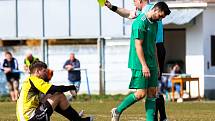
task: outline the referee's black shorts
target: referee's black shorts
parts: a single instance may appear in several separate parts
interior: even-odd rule
[[[36,109],[35,114],[29,121],[49,121],[50,119],[51,114],[52,116],[53,110],[51,105],[47,100],[45,103],[41,103],[41,105]]]

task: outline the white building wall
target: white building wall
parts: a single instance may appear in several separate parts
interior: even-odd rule
[[[215,91],[215,78],[213,77],[209,77],[206,75],[215,75],[215,66],[211,66],[211,35],[215,35],[215,31],[214,22],[215,18],[214,14],[215,12],[215,8],[210,6],[204,11],[203,18],[203,33],[204,47],[204,51],[203,51],[205,56],[204,61],[205,61],[204,65],[205,79],[205,94],[207,98],[207,95],[214,96],[215,96],[215,94],[212,94],[212,91]],[[207,63],[209,63],[209,69],[207,64]]]
[[[118,37],[123,35],[123,18],[119,16],[119,15],[114,12],[110,11],[107,7],[103,7],[102,10],[102,35],[105,36],[113,36]],[[116,0],[118,1],[113,1],[113,5],[114,4],[118,6],[122,6],[122,0]]]
[[[18,0],[18,35],[21,37],[41,37],[42,35],[42,0]],[[15,6],[14,9],[15,11]],[[15,12],[14,10],[13,12]]]
[[[68,85],[69,83],[68,79],[67,71],[62,68],[65,62],[69,57],[70,52],[74,52],[76,57],[80,61],[82,69],[87,69],[87,77],[86,76],[85,71],[81,70],[81,85],[79,93],[83,94],[83,93],[87,94],[88,92],[87,83],[87,79],[88,78],[90,90],[91,94],[99,94],[99,64],[98,59],[99,57],[97,53],[97,44],[91,45],[49,45],[49,68],[54,69],[54,74],[51,83],[57,85]],[[127,39],[126,39],[124,40],[106,40],[105,53],[105,84],[106,94],[126,94],[129,92],[128,87],[130,81],[131,75],[131,71],[128,67],[129,42]],[[40,47],[38,46],[31,47],[27,46],[12,46],[8,47],[1,47],[4,49],[0,49],[0,55],[6,49],[10,51],[18,61],[20,70],[24,72],[23,67],[24,66],[23,59],[24,61],[26,51],[30,49],[32,51],[33,55],[37,57],[41,60],[40,56],[41,54]],[[2,77],[0,72],[0,94],[7,91],[6,84],[6,79]],[[22,83],[28,75],[26,73],[22,73],[20,81],[20,89]],[[1,56],[0,57],[0,61],[2,59]]]
[[[5,1],[0,1],[0,16],[2,16],[0,23],[1,27],[0,32],[1,37],[8,37],[11,39],[16,38],[16,33],[18,33],[18,37],[27,37],[32,38],[39,37],[43,37],[43,33],[45,37],[66,37],[70,36],[83,38],[86,37],[98,37],[100,34],[100,27],[99,20],[100,22],[99,11],[99,6],[96,0],[70,0],[70,4],[68,0],[44,0],[44,19],[43,16],[43,0],[17,0],[17,12],[16,9],[16,0],[7,0]],[[101,7],[101,20],[102,24],[101,28],[102,36],[109,37],[120,37],[125,35],[130,37],[130,24],[131,22],[127,19],[125,20],[126,24],[123,24],[123,18],[111,11],[106,7]],[[129,9],[133,8],[133,4],[129,1],[124,0],[124,6]],[[117,1],[110,1],[114,4],[121,7],[123,6],[123,0]],[[16,11],[18,14],[18,21],[16,21],[16,15]],[[16,22],[18,23],[18,29],[16,32]],[[70,23],[70,27],[69,24],[69,14],[71,18]],[[44,20],[44,27],[43,24],[43,18]],[[69,10],[69,5],[71,8]],[[125,28],[123,31],[123,26]]]
[[[202,19],[202,14],[200,14],[200,15],[196,17],[194,24],[192,26],[188,26],[186,29],[186,73],[190,74],[194,77],[199,77],[200,79],[200,95],[203,96],[204,94],[204,64],[203,41],[203,35],[202,26],[203,28]],[[192,90],[191,95],[197,95],[198,88],[197,83],[191,83],[191,88]]]
[[[14,12],[15,10],[15,0],[11,1],[0,1],[0,17],[1,15],[0,24],[0,38],[5,37],[14,36],[12,37],[16,36],[16,13]]]
[[[130,43],[129,39],[124,39],[126,40],[108,40],[106,41],[105,60],[105,68],[106,92],[108,94],[121,94],[119,93],[127,94],[128,92],[128,86],[130,82],[131,76],[131,71],[128,67],[129,48],[129,43]]]
[[[44,13],[45,19],[44,17],[45,31],[45,36],[49,37],[62,36],[69,36],[69,14],[68,16],[69,9],[68,0],[45,0],[44,3]]]
[[[98,36],[99,34],[99,7],[97,1],[93,0],[71,0],[71,35],[74,36]]]
[[[123,22],[123,18],[116,13],[112,11],[110,11],[107,7],[103,7],[102,10],[102,32],[103,36],[111,36],[115,37],[124,36],[130,36],[131,31],[131,27],[132,21],[131,19],[124,18],[124,24]],[[135,9],[133,4],[132,2],[127,0],[110,0],[110,2],[114,5],[118,6],[119,7],[123,7],[123,1],[124,1],[124,7],[130,10],[134,10]],[[124,30],[123,29],[124,26]],[[124,33],[122,32],[124,31]]]

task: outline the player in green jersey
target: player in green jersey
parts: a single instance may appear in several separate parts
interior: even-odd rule
[[[125,8],[121,8],[113,5],[107,0],[105,4],[108,8],[122,17],[130,19],[134,19],[138,17],[141,13],[146,13],[153,7],[155,3],[150,3],[150,0],[134,0],[134,4],[136,9],[133,10],[129,10]],[[164,44],[163,31],[163,27],[162,20],[161,20],[156,23],[158,23],[158,27],[157,31],[156,40],[157,54],[159,65],[160,70],[160,74],[158,77],[159,84],[160,83],[162,83],[161,77],[163,72],[165,58],[166,52]],[[165,103],[164,98],[162,93],[158,91],[156,101],[156,110],[154,118],[154,121],[158,121],[158,110],[160,114],[160,121],[167,121],[166,111],[165,110]]]
[[[155,105],[157,82],[159,72],[159,68],[157,59],[156,50],[156,45],[157,21],[158,21],[163,18],[170,14],[170,10],[165,2],[159,2],[155,4],[153,8],[146,13],[144,13],[138,16],[134,21],[132,25],[132,29],[130,43],[130,47],[128,67],[131,69],[132,73],[131,81],[129,87],[131,89],[136,89],[136,91],[135,92],[130,94],[126,97],[124,99],[117,107],[112,109],[112,121],[119,121],[120,116],[123,111],[136,102],[142,99],[146,96],[146,101],[145,105],[146,111],[146,115],[147,121],[153,121],[154,119]]]

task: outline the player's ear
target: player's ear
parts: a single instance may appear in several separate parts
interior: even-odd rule
[[[36,68],[34,72],[34,74],[39,75],[40,75],[40,74],[42,70],[41,68]]]
[[[38,74],[37,75],[40,73],[40,69],[37,68],[34,70],[34,74]]]

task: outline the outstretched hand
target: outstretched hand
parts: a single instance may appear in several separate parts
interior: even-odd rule
[[[110,9],[111,7],[112,9],[112,4],[107,0],[106,0],[105,5],[106,6]]]

